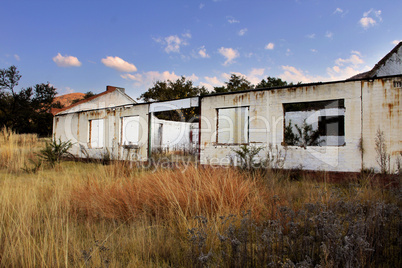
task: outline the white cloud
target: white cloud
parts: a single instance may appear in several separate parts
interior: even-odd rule
[[[307,35],[307,38],[314,39],[316,35],[317,34],[312,33],[314,34],[311,34]]]
[[[202,3],[199,5],[199,9],[203,9],[205,6],[206,5]]]
[[[64,94],[70,94],[75,92],[75,90],[69,87],[65,87],[64,93],[65,92]]]
[[[14,58],[18,61],[20,61],[20,56],[16,54],[14,54]]]
[[[355,67],[364,63],[364,61],[359,57],[361,56],[360,52],[356,51],[352,51],[352,55],[347,59],[337,58],[339,59],[335,60],[336,65],[340,66],[344,66],[349,64]]]
[[[209,58],[210,56],[208,55],[204,46],[203,46],[199,49],[198,54],[198,55],[202,57],[203,58]]]
[[[376,21],[373,18],[369,17],[364,17],[362,18],[361,18],[359,22],[363,28],[367,29],[368,28],[372,26],[376,25]]]
[[[333,33],[329,31],[327,31],[325,35],[325,37],[329,38],[330,39],[334,38],[333,37]]]
[[[241,22],[237,20],[230,16],[227,16],[228,22],[231,24],[238,23]]]
[[[255,85],[259,83],[264,77],[265,68],[254,68],[249,71],[247,75],[239,72],[223,73],[222,72],[221,76],[224,80],[225,81],[229,81],[231,77],[232,74],[234,74],[238,76],[243,77],[250,82]],[[221,85],[223,84],[222,82]]]
[[[337,9],[333,12],[334,14],[341,13],[339,14],[343,13],[343,10],[341,8],[335,8]]]
[[[315,49],[310,49],[311,52],[315,53],[319,52]]]
[[[391,42],[393,45],[398,45],[401,41],[402,43],[402,40],[395,40]]]
[[[132,72],[136,72],[137,70],[136,66],[134,64],[127,62],[120,58],[116,56],[116,57],[109,56],[105,58],[100,61],[106,66],[114,69],[121,72],[125,72],[129,73]]]
[[[223,84],[223,82],[222,82],[215,76],[213,77],[204,77],[205,80],[210,84],[211,84],[215,86],[219,86]]]
[[[173,72],[166,71],[162,72],[152,71],[148,71],[150,72],[145,72],[141,74],[131,75],[133,74],[122,74],[121,76],[123,79],[135,81],[135,86],[143,86],[141,87],[147,88],[151,87],[154,82],[159,81],[164,81],[169,80],[174,81],[178,79],[182,76],[177,75]],[[194,82],[194,81],[198,81],[199,78],[194,74],[193,74],[189,76],[184,76],[188,79]]]
[[[265,49],[269,50],[273,50],[275,45],[273,45],[275,44],[271,42],[269,43],[265,46]]]
[[[335,60],[335,65],[331,67],[326,68],[326,76],[319,76],[309,75],[307,71],[303,71],[292,66],[282,66],[283,73],[278,76],[285,81],[296,83],[300,81],[304,83],[316,82],[321,81],[328,81],[343,80],[351,77],[354,75],[370,70],[369,66],[364,65],[364,61],[361,57],[360,52],[356,51],[352,51],[350,57],[345,59],[339,58]]]
[[[247,28],[243,28],[245,29],[241,29],[238,33],[239,36],[243,36],[248,30]]]
[[[204,82],[200,82],[199,86],[204,87],[210,92],[212,92],[214,88],[214,86],[210,84]]]
[[[66,56],[62,56],[59,52],[57,55],[58,56],[53,57],[53,61],[60,67],[78,67],[82,65],[80,61],[79,61],[77,57],[65,55]]]
[[[298,69],[292,66],[282,66],[283,73],[278,76],[284,81],[296,83],[300,82],[307,83],[320,81],[324,81],[326,79],[325,78],[318,76],[313,76],[309,75],[304,71],[300,69]]]
[[[136,76],[138,75],[134,75],[128,73],[126,74],[119,75],[124,79],[129,80],[138,80],[140,75]]]
[[[189,33],[184,33],[186,34],[182,34],[182,38],[178,37],[180,36],[174,35],[168,36],[164,38],[157,38],[153,40],[157,42],[158,43],[160,43],[165,46],[165,52],[169,54],[169,53],[173,52],[174,53],[180,53],[180,49],[182,45],[183,46],[188,45],[187,39],[191,39],[191,34]]]
[[[238,57],[239,57],[239,55],[238,51],[232,48],[226,48],[222,47],[217,51],[226,58],[226,60],[223,65],[225,66],[230,64],[233,63],[234,59]]]
[[[165,38],[167,45],[165,49],[166,54],[167,53],[174,52],[179,53],[180,51],[180,45],[183,44],[183,40],[181,39],[176,35],[174,36],[170,36]]]
[[[200,86],[204,86],[210,93],[214,88],[215,87],[222,86],[224,83],[217,78],[216,76],[212,77],[206,77],[208,76],[204,77],[204,78],[206,82],[202,82],[201,81]]]
[[[381,22],[382,21],[381,12],[382,14],[381,10],[377,10],[372,9],[368,10],[370,11],[364,12],[363,16],[359,21],[360,25],[365,29],[367,29],[377,24],[377,20]],[[374,19],[372,15],[375,15],[373,16],[377,19]]]

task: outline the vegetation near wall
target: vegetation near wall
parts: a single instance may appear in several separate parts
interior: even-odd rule
[[[322,183],[310,178],[308,174],[269,170],[251,173],[232,168],[192,167],[155,169],[138,167],[131,163],[119,162],[108,165],[67,161],[55,162],[53,167],[44,163],[32,171],[40,152],[45,146],[46,140],[40,139],[35,135],[19,135],[4,129],[0,134],[0,267],[216,267],[402,267],[402,243],[401,236],[402,224],[400,187],[371,186],[374,178],[370,173],[346,178],[344,184],[325,184],[326,174],[321,175]]]

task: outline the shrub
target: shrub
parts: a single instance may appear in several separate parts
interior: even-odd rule
[[[320,137],[319,130],[313,130],[313,128],[311,124],[307,124],[306,120],[304,120],[302,125],[300,127],[296,124],[294,125],[298,133],[293,133],[291,122],[291,119],[288,124],[285,128],[284,136],[285,138],[285,142],[287,145],[291,145],[298,146],[305,148],[308,146],[319,146],[323,141],[324,140],[320,140]]]
[[[242,145],[238,147],[240,148],[238,149],[232,149],[232,150],[240,160],[241,164],[241,167],[246,170],[251,170],[257,166],[257,163],[256,158],[259,153],[263,148],[262,146],[257,147],[257,146]]]
[[[209,224],[203,217],[197,217],[196,220],[203,219],[197,228],[190,229],[188,233],[190,244],[189,251],[192,258],[191,262],[194,267],[315,267],[398,267],[402,264],[402,242],[400,238],[400,223],[402,219],[402,215],[397,205],[378,202],[356,202],[334,201],[325,205],[321,203],[306,203],[302,209],[294,210],[288,207],[279,207],[276,219],[267,219],[262,222],[256,222],[247,212],[240,217],[233,215],[221,217],[221,230],[216,234],[208,231],[214,223]],[[215,236],[220,246],[207,248],[204,241],[211,240],[211,236]]]
[[[73,157],[73,155],[67,151],[72,147],[73,144],[69,141],[61,141],[60,137],[59,140],[54,139],[53,138],[51,142],[47,142],[44,149],[40,150],[40,152],[38,155],[42,160],[46,162],[52,167],[54,167],[56,163],[60,163],[60,160],[64,157]]]

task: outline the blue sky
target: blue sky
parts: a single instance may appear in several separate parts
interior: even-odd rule
[[[202,85],[210,89],[221,85],[229,79],[231,73],[242,75],[255,84],[268,76],[279,77],[289,82],[311,82],[341,80],[370,69],[402,39],[402,1],[398,0],[261,0],[256,1],[226,0],[179,1],[155,0],[144,1],[62,0],[42,0],[18,1],[0,0],[1,39],[0,44],[0,69],[16,65],[22,76],[19,88],[31,86],[37,83],[49,82],[58,89],[59,94],[92,91],[99,94],[109,85],[124,87],[130,96],[137,98],[158,80],[174,80],[182,76],[189,78],[197,85]]]

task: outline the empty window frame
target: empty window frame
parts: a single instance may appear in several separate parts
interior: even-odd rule
[[[336,99],[338,100],[333,100],[293,103],[283,104],[285,116],[284,141],[287,145],[306,146],[340,146],[345,145],[345,107],[343,99]]]
[[[217,144],[249,144],[249,107],[235,107],[233,108],[221,108],[217,109]]]
[[[89,142],[90,148],[103,148],[104,146],[104,119],[95,119],[93,120],[89,120]]]
[[[127,117],[122,117],[121,120],[121,144],[124,145],[138,145],[139,143],[140,129],[139,116],[129,116]]]

